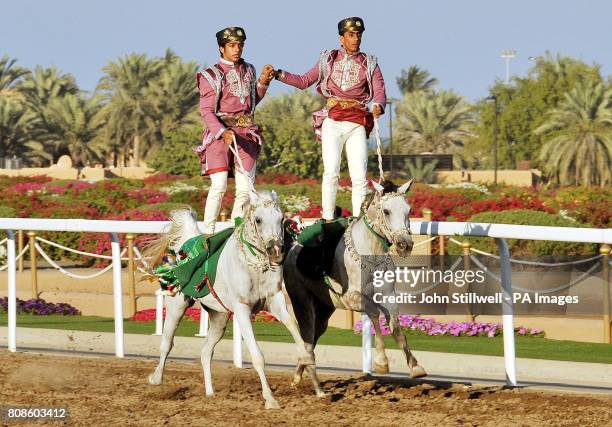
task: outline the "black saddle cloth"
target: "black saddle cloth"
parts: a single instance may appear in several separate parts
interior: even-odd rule
[[[318,221],[312,225],[305,228],[296,239],[303,247],[298,256],[296,262],[298,270],[306,277],[315,280],[320,280],[332,269],[334,260],[335,249],[342,238],[349,222],[349,218],[339,218],[327,224],[323,219]]]

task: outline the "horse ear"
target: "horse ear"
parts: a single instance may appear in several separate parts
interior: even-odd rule
[[[273,191],[272,189],[271,193],[271,197],[274,202],[277,202],[278,198],[277,194],[274,189]]]
[[[403,194],[407,193],[414,181],[414,178],[409,181],[403,184],[397,191],[398,193]]]
[[[384,190],[384,187],[378,183],[374,181],[371,181],[372,184],[374,188],[378,193],[382,194]]]
[[[257,192],[255,190],[251,190],[249,194],[249,201],[252,206],[256,205],[259,200],[259,196]]]

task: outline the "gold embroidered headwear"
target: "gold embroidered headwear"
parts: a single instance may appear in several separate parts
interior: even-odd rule
[[[364,23],[362,19],[358,17],[351,17],[341,20],[338,24],[338,29],[339,35],[343,35],[347,31],[358,32],[362,33],[365,29]]]
[[[217,42],[219,46],[222,46],[229,42],[244,42],[246,39],[246,34],[243,28],[239,27],[228,27],[216,33]]]

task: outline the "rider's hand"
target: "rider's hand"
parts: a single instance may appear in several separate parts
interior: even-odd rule
[[[372,109],[372,114],[375,119],[378,119],[380,115],[384,114],[383,113],[382,107],[380,105],[376,104],[375,104]]]
[[[260,84],[267,85],[273,80],[275,73],[274,67],[270,64],[266,64],[263,69],[259,78],[259,80]]]
[[[227,145],[229,145],[233,144],[233,142],[235,135],[233,131],[234,130],[227,130],[222,133],[222,137],[224,141]]]

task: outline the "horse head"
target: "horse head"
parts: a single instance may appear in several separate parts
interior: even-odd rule
[[[263,248],[271,265],[281,265],[283,258],[283,214],[278,202],[278,198],[275,191],[263,191],[257,192],[253,190],[250,194],[249,199],[249,203],[245,211],[245,222],[250,230],[250,234],[253,239],[256,246]]]
[[[391,243],[391,252],[400,256],[407,256],[410,254],[414,244],[410,232],[410,221],[409,216],[411,211],[411,207],[406,198],[406,194],[410,188],[414,180],[413,178],[399,187],[388,181],[383,185],[373,182],[375,193],[370,203],[364,209],[366,218],[377,233],[384,237],[387,241]]]

